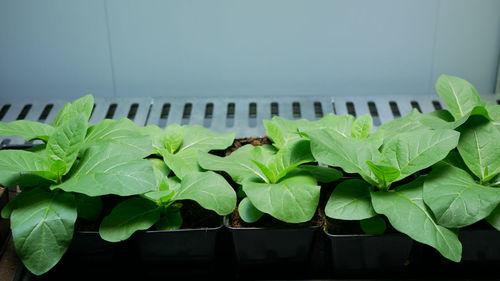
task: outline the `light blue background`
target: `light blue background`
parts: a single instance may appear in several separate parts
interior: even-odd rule
[[[91,92],[98,97],[217,96],[320,95],[379,95],[432,94],[436,78],[443,73],[459,76],[472,82],[481,94],[494,92],[500,48],[500,0],[258,0],[246,1],[224,0],[189,0],[167,1],[97,0],[77,1],[55,0],[34,1],[20,0],[1,0],[0,5],[0,97],[52,97],[75,98]]]

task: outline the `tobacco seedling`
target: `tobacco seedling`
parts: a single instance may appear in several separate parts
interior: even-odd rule
[[[244,197],[240,202],[238,209],[240,217],[246,222],[250,223],[255,222],[261,218],[263,214],[268,214],[279,220],[290,223],[297,223],[309,221],[315,214],[319,199],[320,187],[316,181],[331,182],[341,177],[340,172],[331,168],[314,165],[303,165],[315,161],[311,154],[309,141],[295,132],[298,125],[306,120],[289,121],[276,117],[264,123],[268,131],[268,135],[273,141],[274,146],[266,145],[259,146],[245,145],[226,157],[220,157],[204,153],[199,154],[199,164],[206,169],[227,172],[237,184],[241,185]]]
[[[16,250],[21,260],[30,271],[37,275],[45,273],[58,263],[71,242],[77,217],[94,221],[99,217],[102,204],[99,196],[109,194],[125,196],[144,193],[153,190],[155,182],[153,170],[147,160],[141,159],[148,155],[151,148],[151,143],[148,137],[141,135],[134,124],[128,118],[117,121],[107,120],[90,127],[88,122],[93,106],[93,97],[88,95],[72,103],[67,103],[57,115],[51,125],[21,120],[8,123],[0,123],[0,135],[21,135],[27,140],[40,139],[45,143],[26,150],[0,150],[0,184],[9,187],[20,186],[22,191],[2,210],[2,217],[10,219],[13,238]],[[129,149],[129,153],[122,152]]]
[[[230,214],[236,206],[236,193],[222,176],[214,172],[201,169],[198,164],[198,153],[224,149],[231,145],[234,139],[234,133],[222,134],[216,134],[200,126],[181,126],[174,124],[167,127],[165,131],[156,126],[151,125],[143,128],[142,131],[150,134],[153,140],[153,153],[164,159],[148,158],[154,169],[156,181],[155,190],[144,194],[127,199],[116,206],[109,215],[103,219],[99,230],[102,238],[107,241],[116,242],[127,239],[136,231],[149,229],[154,226],[158,230],[171,230],[181,228],[183,221],[180,210],[182,206],[181,200],[193,200],[205,209],[213,211],[220,215]]]
[[[451,123],[459,123],[457,130],[461,133],[457,148],[458,152],[453,153],[444,161],[435,166],[425,181],[423,194],[425,203],[432,209],[439,224],[451,228],[461,228],[485,219],[494,227],[500,231],[500,183],[499,179],[500,169],[500,142],[499,119],[500,106],[487,101],[481,100],[475,89],[469,82],[456,77],[443,75],[438,80],[436,89],[453,117]]]
[[[362,229],[369,233],[378,234],[383,233],[385,221],[377,215],[385,215],[395,229],[408,235],[415,240],[430,245],[438,250],[446,257],[455,261],[461,260],[461,245],[455,232],[437,224],[432,215],[422,200],[423,186],[423,179],[419,177],[409,183],[396,187],[393,184],[415,175],[446,157],[450,150],[455,149],[460,133],[450,129],[433,129],[416,122],[405,124],[405,122],[414,118],[418,114],[414,112],[407,118],[386,123],[378,129],[382,131],[370,135],[371,123],[371,117],[367,116],[356,119],[349,115],[332,117],[326,126],[319,129],[310,126],[305,131],[311,142],[311,150],[316,160],[331,166],[342,168],[344,172],[359,175],[362,179],[353,179],[344,181],[335,188],[325,207],[325,213],[328,217],[345,220],[360,220]],[[444,121],[432,116],[426,116],[422,118],[438,122]],[[375,231],[369,228],[375,226]],[[407,131],[400,130],[407,127]],[[391,129],[397,128],[397,132]]]

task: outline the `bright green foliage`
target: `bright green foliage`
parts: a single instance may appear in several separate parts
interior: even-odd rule
[[[27,150],[0,150],[0,184],[9,187],[19,185],[23,191],[2,210],[2,216],[10,217],[13,237],[18,255],[29,270],[38,275],[47,272],[58,262],[71,242],[74,226],[77,216],[91,221],[99,218],[102,207],[101,197],[88,197],[106,194],[125,195],[140,194],[152,190],[155,185],[154,173],[149,161],[142,159],[152,150],[150,141],[138,132],[136,125],[130,126],[129,120],[111,121],[107,120],[89,128],[88,120],[93,109],[93,97],[88,95],[72,103],[66,104],[50,125],[32,122],[18,122],[0,125],[0,134],[19,135],[28,139],[40,139],[46,143]],[[131,144],[139,144],[135,138],[142,138],[141,149],[130,149]]]
[[[304,119],[294,120],[287,120],[277,116],[273,116],[272,120],[265,120],[263,121],[266,131],[267,136],[271,139],[273,143],[277,148],[281,148],[286,147],[289,143],[293,142],[302,138],[299,134],[299,129],[301,126],[305,126],[310,122]]]
[[[320,187],[317,184],[315,179],[309,173],[291,173],[277,183],[268,183],[257,181],[250,179],[243,183],[243,189],[248,198],[257,209],[264,213],[267,213],[280,220],[291,223],[296,223],[305,222],[311,220],[316,210],[319,200]]]
[[[118,204],[109,215],[104,218],[99,229],[99,233],[104,240],[112,242],[116,242],[124,240],[130,237],[135,231],[148,229],[160,218],[161,208],[152,201],[138,197],[132,197]]]
[[[500,132],[494,124],[481,116],[472,116],[464,125],[459,128],[461,134],[458,149],[466,165],[481,181],[486,182],[490,180],[495,176],[500,173]]]
[[[372,129],[373,123],[373,122],[372,118],[370,114],[366,114],[361,116],[355,120],[352,126],[352,130],[351,135],[356,138],[361,139],[367,138],[370,134]]]
[[[444,164],[435,167],[425,180],[423,196],[426,204],[432,209],[438,223],[443,226],[453,228],[458,228],[470,225],[488,216],[500,203],[500,189],[484,186],[479,184],[465,171],[459,168]]]
[[[28,191],[24,191],[19,194],[14,207],[10,216],[12,233],[16,250],[24,265],[32,272],[37,275],[44,273],[55,265],[66,251],[72,239],[74,226],[77,216],[77,210],[75,200],[72,194],[61,192],[51,192],[45,189],[39,188]]]
[[[277,151],[272,147],[268,145],[259,146],[245,145],[227,157],[222,157],[206,154],[199,154],[199,162],[202,168],[207,169],[224,171],[230,175],[234,181],[240,184],[246,196],[240,204],[239,212],[242,219],[249,223],[254,222],[260,218],[262,213],[266,213],[280,220],[291,223],[305,222],[312,218],[318,205],[320,188],[317,184],[315,175],[323,180],[330,181],[338,179],[341,175],[338,171],[330,172],[331,168],[308,165],[302,165],[314,161],[309,148],[309,139],[299,138],[294,141],[289,142]]]
[[[416,241],[429,245],[435,248],[445,257],[456,262],[460,261],[461,257],[462,247],[458,239],[456,232],[439,225],[434,219],[432,214],[423,201],[423,177],[418,179],[406,185],[401,186],[396,189],[389,192],[378,191],[371,194],[373,207],[378,214],[382,214],[386,216],[393,227],[397,230],[406,234]]]
[[[19,120],[8,123],[0,123],[0,135],[3,136],[18,135],[23,137],[27,141],[38,139],[45,141],[51,136],[55,129],[52,126],[42,123],[25,120]]]
[[[203,171],[198,164],[198,156],[213,150],[225,149],[233,143],[235,133],[217,134],[207,130],[200,126],[181,126],[174,124],[167,127],[164,132],[156,126],[149,126],[144,128],[140,131],[151,136],[155,154],[163,157],[163,161],[155,158],[150,158],[148,165],[153,168],[154,180],[154,189],[145,193],[140,197],[134,197],[116,206],[109,216],[105,217],[101,225],[100,232],[103,239],[113,242],[121,241],[130,237],[134,232],[148,229],[154,226],[160,230],[169,230],[181,228],[183,221],[180,210],[182,204],[178,201],[185,200],[193,200],[205,209],[213,211],[220,215],[226,215],[232,212],[236,206],[236,193],[222,176],[211,171]],[[174,172],[174,176],[170,176],[170,172]]]
[[[406,196],[406,191],[390,188],[392,184],[415,174],[433,165],[446,157],[450,151],[456,147],[459,139],[459,133],[448,128],[452,126],[446,121],[434,116],[421,114],[413,110],[409,115],[384,124],[372,135],[353,133],[360,129],[348,129],[344,127],[344,131],[352,134],[343,134],[331,128],[304,130],[310,140],[312,153],[318,161],[335,167],[339,167],[349,173],[359,174],[364,180],[347,180],[338,185],[334,190],[325,208],[326,215],[332,218],[350,220],[360,220],[361,228],[369,234],[382,234],[385,230],[385,221],[376,214],[385,215],[396,229],[423,243],[431,245],[454,260],[460,259],[461,247],[455,234],[457,245],[447,248],[446,243],[433,241],[430,237],[436,237],[436,231],[448,233],[445,240],[448,242],[451,231],[441,226],[430,228],[426,227],[431,221],[435,224],[431,213],[421,207],[425,207],[421,197],[413,196],[402,201],[399,196]],[[412,226],[403,225],[415,214],[418,219],[411,222]],[[369,121],[363,120],[358,122],[362,124]],[[354,127],[358,121],[351,123]]]
[[[368,185],[364,181],[357,179],[349,179],[351,180],[346,180],[336,186],[329,199],[325,207],[325,213],[328,217],[345,220],[361,220],[373,217],[377,214],[374,210],[371,202],[370,189]]]
[[[240,216],[243,220],[244,221],[248,223],[252,223],[257,221],[265,214],[259,210],[253,205],[248,197],[244,197],[246,198],[243,198],[238,206],[238,212]]]
[[[457,119],[461,118],[471,111],[475,106],[481,105],[480,98],[477,92],[473,86],[468,82],[460,78],[446,75],[441,75],[438,79],[436,85],[436,90],[441,97],[444,102],[447,106],[451,114]]]
[[[441,225],[453,227],[463,227],[474,223],[485,218],[491,224],[498,229],[498,205],[499,201],[498,176],[500,172],[500,148],[498,140],[500,136],[498,124],[500,110],[498,106],[490,102],[481,100],[474,87],[466,81],[456,77],[442,76],[438,81],[437,89],[444,102],[455,119],[455,123],[460,134],[460,138],[457,146],[459,155],[455,153],[441,164],[435,167],[436,172],[432,173],[424,186],[424,199],[435,215]]]

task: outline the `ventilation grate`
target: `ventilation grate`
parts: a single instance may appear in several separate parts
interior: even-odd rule
[[[146,124],[155,124],[163,128],[174,123],[195,125],[201,125],[213,131],[220,133],[235,131],[237,137],[260,136],[265,135],[265,129],[263,125],[263,120],[278,116],[288,119],[294,119],[305,118],[311,120],[316,120],[321,118],[326,114],[333,112],[332,97],[266,97],[257,99],[245,97],[239,98],[215,97],[217,98],[160,98],[154,99],[150,115]],[[170,104],[170,111],[167,118],[162,118],[163,104]],[[186,119],[186,112],[185,107],[190,103],[190,117]]]
[[[277,116],[287,119],[300,119],[317,120],[332,112],[341,115],[349,113],[358,117],[365,114],[370,114],[374,122],[374,130],[380,125],[393,119],[402,117],[414,109],[426,113],[445,108],[435,95],[427,96],[391,96],[365,97],[361,96],[315,97],[273,97],[251,98],[247,97],[233,98],[225,97],[203,98],[180,97],[166,98],[96,98],[90,121],[93,125],[107,118],[117,120],[124,117],[131,119],[138,125],[156,124],[162,128],[174,123],[196,125],[201,125],[213,131],[221,133],[235,131],[237,137],[262,136],[266,134],[262,121]],[[17,120],[26,120],[50,123],[66,101],[60,100],[0,99],[0,122],[11,122]],[[1,145],[23,145],[25,140],[16,136],[0,137]],[[500,105],[500,95],[489,95],[483,98]]]

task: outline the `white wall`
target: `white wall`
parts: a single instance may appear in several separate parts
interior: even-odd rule
[[[494,92],[500,48],[500,0],[255,0],[251,1],[213,0],[152,1],[110,0],[67,1],[61,0],[28,1],[1,0],[0,5],[0,97],[26,97],[47,96],[73,98],[92,92],[95,96],[138,97],[166,96],[299,95],[371,95],[425,94],[434,93],[434,82],[441,73],[463,77],[473,83],[481,94]]]

